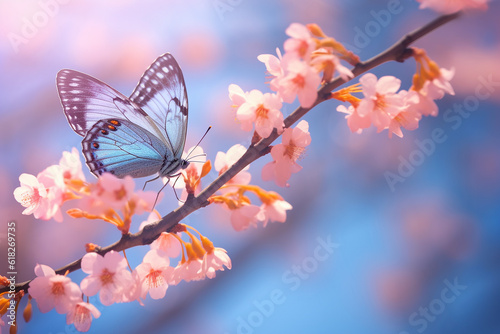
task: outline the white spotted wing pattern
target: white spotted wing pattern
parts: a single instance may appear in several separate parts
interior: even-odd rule
[[[90,169],[97,177],[106,171],[121,177],[128,175],[135,177],[148,176],[157,173],[161,176],[170,177],[189,164],[182,157],[187,132],[188,106],[187,92],[182,72],[174,57],[168,53],[159,57],[144,73],[134,91],[129,98],[101,81],[81,72],[65,69],[58,72],[56,80],[57,88],[64,112],[70,125],[75,132],[83,137],[82,150]]]

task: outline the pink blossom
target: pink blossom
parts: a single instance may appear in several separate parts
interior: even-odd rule
[[[82,164],[80,158],[79,151],[73,147],[71,152],[64,151],[61,159],[60,160],[59,165],[61,168],[64,179],[76,179],[80,180],[85,181],[85,177],[82,168]]]
[[[297,95],[300,105],[305,108],[309,108],[312,107],[317,98],[317,88],[321,81],[319,74],[308,64],[302,60],[290,57],[287,53],[282,62],[285,69],[285,74],[277,83],[279,94],[285,103],[292,103]]]
[[[87,253],[82,259],[81,265],[82,271],[90,275],[82,280],[80,284],[82,290],[86,295],[91,296],[95,295],[99,292],[100,301],[103,305],[108,306],[114,303],[122,302],[124,294],[129,290],[134,283],[131,272],[129,271],[126,259],[121,254],[114,251],[111,251],[102,256],[96,253]]]
[[[63,170],[61,166],[57,165],[53,165],[48,167],[41,172],[37,175],[37,179],[47,187],[48,190],[53,188],[60,193],[64,192],[67,188],[64,181]]]
[[[270,54],[262,54],[257,57],[259,61],[263,62],[265,64],[266,68],[269,73],[270,74],[274,76],[279,76],[283,74],[283,70],[281,66],[281,62],[282,56],[280,51],[278,47],[276,50],[278,57],[275,56]]]
[[[245,101],[240,105],[236,112],[236,118],[241,124],[241,128],[245,131],[252,131],[254,123],[255,125],[255,130],[261,137],[265,138],[269,136],[275,127],[280,133],[283,128],[283,116],[280,110],[282,106],[281,98],[276,94],[266,93],[264,94],[257,90],[253,90],[245,94]]]
[[[95,306],[89,303],[81,302],[75,304],[68,312],[66,316],[66,323],[69,325],[74,324],[75,328],[80,332],[87,332],[90,328],[92,321],[92,316],[97,319],[101,314]]]
[[[400,91],[399,95],[403,96],[405,105],[400,111],[400,112],[391,119],[389,126],[389,138],[392,138],[393,133],[399,137],[403,137],[403,134],[401,130],[401,127],[411,131],[418,128],[419,122],[422,116],[417,110],[414,106],[418,104],[419,100],[418,94],[414,91],[406,92],[408,91]]]
[[[300,57],[306,60],[309,60],[312,52],[316,49],[316,43],[312,37],[310,32],[306,26],[298,23],[292,23],[286,30],[286,34],[291,37],[285,41],[284,46],[285,52],[288,54],[292,54],[297,57]]]
[[[64,200],[64,194],[67,190],[64,180],[62,168],[58,165],[52,165],[47,168],[38,174],[37,177],[40,183],[44,184],[47,188],[48,196],[47,206],[47,210],[44,215],[39,218],[46,220],[53,218],[58,222],[62,222],[63,218],[60,210]]]
[[[284,70],[281,65],[281,61],[282,57],[278,47],[276,50],[278,57],[268,54],[264,54],[257,56],[258,60],[264,63],[266,67],[268,73],[272,76],[272,80],[270,82],[270,88],[274,91],[278,91],[279,87],[278,84],[280,80],[284,74]]]
[[[246,151],[246,148],[240,144],[236,144],[231,147],[226,153],[222,152],[218,152],[215,159],[214,166],[215,170],[219,172],[219,176],[226,171],[235,163],[241,158]],[[247,164],[239,173],[226,183],[226,185],[235,184],[245,185],[250,183],[251,178],[251,174],[247,170],[251,167]]]
[[[76,283],[72,282],[70,278],[62,275],[56,275],[54,270],[48,266],[37,264],[35,267],[35,273],[37,276],[34,280],[30,282],[28,292],[36,301],[39,308],[42,313],[45,313],[51,310],[55,307],[56,311],[61,314],[66,313],[71,309],[74,304],[82,301],[80,289]]]
[[[111,209],[119,210],[124,208],[129,200],[134,196],[134,190],[135,184],[133,178],[129,176],[121,179],[110,173],[103,173],[94,185],[92,183],[90,190],[90,195],[83,198],[82,200],[82,209],[96,215],[104,214]]]
[[[39,182],[37,178],[33,175],[24,173],[20,175],[19,179],[21,186],[15,189],[14,194],[15,199],[24,207],[26,208],[21,214],[27,215],[34,214],[35,218],[39,218],[39,217],[44,215],[47,209],[48,194],[45,186]]]
[[[158,193],[154,191],[146,191],[138,190],[133,193],[129,201],[128,205],[130,208],[130,203],[133,203],[134,210],[133,214],[140,215],[146,212],[150,212],[154,209],[155,201],[157,205],[163,198],[164,194],[163,192]]]
[[[172,275],[171,284],[175,285],[179,283],[179,282],[183,280],[187,282],[194,281],[202,280],[205,276],[201,271],[202,265],[202,261],[199,259],[188,259],[187,261],[180,263],[175,267]]]
[[[282,222],[282,223],[286,221],[286,211],[290,210],[293,208],[291,204],[282,199],[277,193],[271,192],[271,194],[275,196],[271,199],[264,201],[261,207],[263,213],[264,213],[265,217],[263,221],[263,226],[265,227],[269,221],[278,222]]]
[[[347,119],[347,123],[352,133],[353,132],[361,133],[362,130],[371,127],[371,121],[370,117],[361,117],[355,108],[351,105],[347,107],[340,105],[337,107],[337,111],[347,114],[345,118]]]
[[[274,179],[277,185],[284,187],[291,176],[292,173],[296,173],[303,168],[295,162],[303,155],[306,146],[310,145],[311,139],[308,129],[308,124],[305,120],[301,120],[295,128],[286,128],[282,137],[282,143],[274,146],[271,150],[271,154],[274,160],[274,161],[263,167],[262,174],[263,180],[269,180]]]
[[[388,127],[392,117],[398,114],[404,105],[403,96],[396,94],[402,81],[392,76],[384,76],[377,80],[377,78],[373,73],[369,73],[362,76],[359,81],[362,87],[364,97],[360,102],[357,111],[360,117],[365,117],[370,116],[372,123],[377,127],[377,131],[379,132]]]
[[[230,270],[232,266],[231,264],[231,260],[224,249],[215,247],[211,251],[206,253],[203,258],[201,267],[200,272],[210,279],[214,278],[216,275],[216,271],[221,270],[219,271],[224,271],[224,265]]]
[[[255,205],[245,205],[235,210],[231,210],[231,215],[230,220],[233,227],[236,231],[241,231],[247,229],[251,225],[256,227],[258,221],[262,221],[266,218],[260,207]]]
[[[470,9],[468,8],[486,10],[488,7],[487,2],[488,4],[489,0],[416,0],[421,3],[420,9],[429,8],[441,13],[445,14],[449,14],[457,12],[464,9]]]
[[[418,96],[418,103],[414,104],[412,108],[417,111],[424,116],[437,116],[439,111],[437,104],[434,102],[434,98],[428,95],[426,87],[431,82],[427,82],[424,84],[424,88],[416,92]]]
[[[179,240],[171,233],[166,232],[162,232],[158,238],[150,244],[151,249],[157,249],[162,251],[170,258],[174,258],[180,255],[181,249],[181,244]]]
[[[416,91],[418,95],[418,102],[414,103],[412,108],[424,116],[438,116],[438,107],[434,101],[443,97],[445,93],[452,95],[454,95],[454,91],[449,81],[454,77],[454,69],[449,70],[441,68],[439,70],[440,76],[425,82],[420,90]]]
[[[136,270],[134,270],[130,273],[132,274],[133,282],[134,282],[130,287],[130,288],[125,291],[123,297],[122,302],[125,303],[134,301],[138,301],[142,306],[144,305],[141,300],[142,290],[142,284],[141,279],[138,274]]]
[[[159,299],[164,297],[170,281],[171,281],[172,275],[174,268],[169,266],[170,262],[168,256],[163,252],[157,249],[152,249],[143,257],[143,262],[135,268],[140,280],[142,288],[141,297],[145,299],[148,293],[154,299]]]
[[[99,178],[97,183],[97,187],[94,188],[92,192],[92,196],[96,195],[99,196],[100,200],[107,204],[107,206],[117,209],[121,209],[134,194],[135,182],[131,176],[126,176],[123,178],[119,178],[114,175],[110,173],[103,173]]]
[[[229,97],[232,101],[234,105],[232,106],[237,107],[238,107],[244,103],[246,102],[247,94],[242,89],[242,88],[235,84],[230,84],[228,88],[229,93]]]
[[[323,54],[316,57],[311,61],[311,65],[318,67],[319,69],[328,68],[332,68],[332,72],[327,75],[328,80],[333,75],[333,71],[336,70],[344,81],[348,81],[350,79],[354,77],[354,73],[346,67],[342,65],[339,59],[336,55],[330,54]]]
[[[183,203],[187,198],[188,193],[186,188],[186,184],[185,180],[187,180],[191,183],[196,183],[200,179],[202,172],[203,166],[206,161],[206,155],[203,150],[204,149],[200,146],[192,147],[185,151],[182,156],[183,159],[187,159],[188,154],[191,152],[191,157],[196,157],[196,161],[191,162],[188,167],[181,171],[181,177],[177,178],[174,182],[174,188],[183,190],[180,199],[180,203]],[[198,182],[194,194],[197,195],[201,190],[201,182]],[[163,181],[167,183],[167,178],[164,178]]]
[[[51,178],[46,177],[48,174],[57,169],[58,171],[58,166],[53,165],[42,172],[36,177],[32,175],[23,173],[19,178],[21,186],[15,189],[14,194],[15,199],[24,207],[26,208],[22,213],[25,215],[33,214],[36,219],[48,220],[52,218],[61,223],[62,219],[60,208],[63,202],[63,190],[60,184],[56,186]]]
[[[440,76],[425,84],[423,90],[425,95],[427,95],[433,99],[441,99],[444,95],[446,93],[453,95],[455,94],[453,88],[449,82],[453,77],[455,72],[453,68],[449,70],[443,68],[439,68]]]

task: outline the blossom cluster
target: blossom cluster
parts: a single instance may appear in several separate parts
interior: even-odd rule
[[[255,185],[250,185],[251,179],[251,175],[247,170],[251,167],[248,165],[231,179],[220,189],[218,193],[209,198],[209,203],[221,204],[223,207],[231,212],[230,220],[234,229],[238,231],[244,230],[251,225],[256,226],[258,221],[266,226],[269,221],[282,222],[286,222],[286,211],[293,207],[278,194],[274,192],[265,190]],[[185,201],[189,194],[198,195],[202,188],[201,183],[202,178],[208,174],[211,169],[211,165],[210,161],[205,161],[202,147],[188,149],[187,152],[193,152],[196,156],[203,157],[196,163],[192,163],[185,169],[181,171],[182,176],[176,183],[175,187],[183,189],[181,197],[181,201]],[[245,147],[237,143],[226,152],[218,152],[215,159],[214,166],[216,171],[221,175],[236,163],[243,155],[246,151]],[[263,204],[259,206],[252,204],[250,199],[244,194],[251,191]]]
[[[175,285],[182,281],[191,281],[215,277],[216,271],[231,267],[231,261],[225,250],[214,246],[210,240],[189,226],[178,223],[170,233],[164,232],[151,244],[151,249],[144,257],[141,263],[132,270],[126,258],[113,250],[101,256],[97,245],[87,244],[87,253],[82,259],[81,268],[88,276],[78,285],[65,274],[57,273],[47,265],[36,265],[35,270],[36,278],[31,282],[28,291],[30,298],[34,298],[40,310],[45,313],[55,308],[58,313],[66,314],[68,324],[73,323],[79,331],[88,331],[93,318],[98,318],[100,313],[95,306],[83,300],[82,295],[89,297],[99,293],[100,302],[107,307],[111,304],[144,300],[148,294],[154,299],[163,298],[169,285]],[[43,220],[53,218],[62,222],[61,206],[70,200],[76,206],[66,211],[70,216],[76,218],[98,219],[115,225],[123,235],[129,232],[133,216],[147,212],[151,212],[147,220],[141,224],[140,229],[162,218],[153,208],[157,200],[155,192],[134,191],[135,184],[131,176],[120,179],[109,173],[105,173],[93,183],[85,180],[78,151],[74,149],[70,152],[64,152],[59,164],[48,167],[37,175],[21,174],[20,185],[14,192],[14,196],[25,208],[22,214],[31,214]],[[250,184],[251,176],[247,165],[242,171],[224,185],[217,194],[209,198],[209,203],[220,204],[231,213],[231,223],[235,230],[243,230],[260,222],[265,226],[269,221],[286,222],[286,211],[293,207],[276,193]],[[187,200],[189,195],[197,195],[201,190],[201,181],[213,168],[200,146],[186,151],[198,159],[183,170],[173,187],[183,189],[180,202]],[[271,155],[282,154],[287,156],[294,168],[290,173],[300,169],[295,160],[310,140],[307,122],[302,121],[295,129],[285,129],[283,143],[272,148]],[[215,169],[221,174],[228,170],[247,150],[241,145],[235,145],[226,152],[218,152],[215,161]],[[253,205],[245,193],[253,193],[263,203],[259,206]],[[171,260],[181,254],[181,258],[175,266],[171,266]],[[181,237],[182,232],[190,238],[189,242],[184,241]],[[185,151],[183,158],[189,156]],[[273,162],[267,169],[271,170]]]
[[[352,65],[359,64],[359,57],[349,51],[340,43],[333,38],[328,36],[315,24],[304,25],[297,23],[293,23],[285,30],[289,37],[284,43],[284,54],[277,48],[277,56],[269,54],[263,54],[257,57],[259,61],[264,63],[269,74],[269,83],[272,93],[264,93],[256,89],[246,92],[236,84],[229,85],[229,96],[236,111],[236,118],[245,132],[254,129],[253,143],[270,136],[275,130],[277,134],[283,135],[282,143],[272,147],[271,154],[273,160],[262,169],[262,179],[267,180],[274,180],[277,185],[283,187],[288,186],[288,181],[293,173],[297,173],[302,167],[296,163],[302,158],[306,148],[311,141],[307,121],[302,121],[293,129],[285,127],[283,115],[281,109],[284,103],[293,103],[297,98],[302,108],[312,108],[317,101],[318,97],[318,87],[321,83],[330,82],[336,72],[345,82],[354,76],[352,72],[340,62],[345,61]],[[244,213],[258,213],[256,208],[244,206]]]
[[[266,53],[258,56],[259,61],[264,63],[270,76],[270,89],[276,93],[263,93],[256,89],[246,92],[236,84],[229,85],[229,96],[236,111],[236,117],[244,131],[251,131],[254,127],[257,138],[267,138],[275,128],[280,135],[284,128],[283,115],[280,110],[283,103],[292,103],[297,97],[301,106],[305,108],[311,108],[317,100],[317,88],[321,83],[330,81],[336,71],[345,81],[354,76],[348,68],[341,64],[340,59],[345,60],[354,65],[359,62],[359,58],[349,51],[341,44],[331,37],[326,36],[317,25],[311,24],[306,26],[298,23],[293,23],[287,28],[286,33],[290,38],[285,41],[284,46],[285,53],[281,55],[280,49],[277,49],[277,57]]]
[[[78,151],[74,147],[72,152],[64,152],[62,157],[58,165],[52,165],[41,172],[36,176],[24,173],[20,175],[19,180],[21,186],[15,189],[14,194],[15,199],[26,209],[22,213],[26,215],[33,214],[35,218],[45,220],[53,219],[59,222],[62,222],[61,205],[67,200],[76,198],[74,192],[84,187],[85,177],[83,173]]]
[[[413,85],[408,91],[400,90],[401,80],[393,76],[384,76],[378,79],[374,74],[370,73],[365,74],[359,79],[359,83],[342,89],[331,94],[332,98],[351,103],[348,107],[341,105],[337,107],[337,111],[347,114],[346,118],[348,125],[352,132],[361,132],[372,125],[376,127],[378,133],[388,128],[388,134],[391,139],[393,134],[403,138],[402,127],[409,131],[417,129],[422,116],[438,116],[438,107],[434,101],[443,97],[446,93],[454,95],[454,91],[449,81],[451,80],[454,74],[454,69],[448,70],[440,67],[428,57],[424,50],[413,48],[413,56],[417,63],[417,70],[413,78]],[[361,99],[351,94],[363,92],[364,97]]]
[[[23,214],[28,215],[33,214],[35,218],[45,220],[53,219],[61,223],[63,219],[61,208],[64,203],[71,200],[77,200],[76,208],[68,210],[68,214],[75,218],[100,219],[113,224],[124,234],[129,232],[132,215],[141,214],[152,210],[157,196],[156,192],[134,191],[135,184],[131,176],[120,179],[109,173],[105,173],[94,183],[86,182],[81,163],[78,150],[74,147],[71,152],[64,152],[59,164],[48,167],[36,176],[24,173],[19,177],[20,185],[14,192],[15,199],[25,208]]]
[[[137,301],[141,303],[149,295],[153,299],[160,299],[164,297],[169,286],[176,285],[183,280],[188,281],[198,280],[215,277],[217,271],[224,270],[224,266],[231,270],[231,261],[224,249],[215,247],[211,241],[197,232],[199,238],[187,230],[186,225],[178,225],[175,233],[163,232],[151,245],[150,251],[146,253],[141,263],[132,271],[127,259],[118,252],[110,251],[103,256],[95,252],[89,252],[82,258],[81,268],[84,273],[88,274],[79,285],[74,282],[66,275],[56,274],[53,269],[45,265],[36,265],[35,270],[36,278],[31,282],[28,291],[30,296],[35,299],[41,312],[45,313],[55,308],[58,313],[66,314],[67,324],[74,324],[76,329],[83,332],[88,331],[93,318],[98,318],[101,314],[93,304],[83,301],[82,294],[88,297],[99,294],[99,299],[103,306],[107,306],[117,303]],[[182,258],[176,266],[171,266],[171,259],[177,257],[182,249]],[[180,235],[182,231],[190,237],[190,242],[183,241]]]
[[[55,308],[58,313],[66,314],[68,324],[73,323],[78,331],[88,331],[93,318],[99,318],[100,312],[91,304],[82,300],[82,293],[88,297],[99,293],[101,303],[106,306],[116,303],[144,300],[148,294],[154,299],[163,298],[169,285],[175,285],[182,281],[191,281],[214,277],[217,270],[231,269],[231,261],[224,249],[215,247],[208,238],[198,233],[198,237],[187,230],[193,228],[186,225],[177,224],[172,233],[163,232],[151,245],[151,249],[144,257],[142,262],[132,271],[126,258],[113,250],[101,256],[97,252],[99,248],[92,244],[87,244],[87,254],[82,258],[81,269],[88,275],[79,285],[71,281],[67,274],[56,274],[53,269],[45,265],[36,265],[35,270],[36,278],[31,282],[28,291],[30,297],[35,299],[40,310],[45,313]],[[120,179],[109,173],[104,174],[94,183],[86,182],[78,152],[75,148],[70,152],[64,152],[59,164],[48,167],[36,176],[27,174],[20,175],[20,187],[15,189],[14,196],[25,209],[22,214],[32,214],[37,218],[44,220],[52,218],[62,222],[61,206],[66,202],[72,200],[76,207],[66,211],[70,216],[76,218],[98,219],[115,225],[122,234],[127,234],[130,229],[133,216],[147,212],[151,212],[147,220],[141,224],[140,229],[162,218],[153,208],[158,199],[156,192],[135,191],[135,182],[130,176]],[[197,164],[192,163],[193,169],[184,170],[184,176],[179,183],[187,193],[200,189],[200,179],[210,171],[210,161],[207,161],[198,173]],[[176,266],[171,266],[170,260],[180,255],[182,249],[182,257]],[[181,232],[189,236],[190,242],[182,240]],[[198,148],[200,154],[204,155],[202,149]]]

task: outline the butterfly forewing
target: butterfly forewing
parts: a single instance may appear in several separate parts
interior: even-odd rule
[[[127,97],[101,81],[83,73],[77,71],[64,69],[58,72],[56,80],[59,96],[66,116],[70,125],[76,133],[84,137],[92,126],[100,120],[111,118],[128,120],[145,128],[150,131],[154,131],[145,117],[147,114],[136,105]]]
[[[156,61],[146,70],[130,98],[136,105],[147,113],[153,120],[164,134],[168,142],[171,146],[175,157],[180,158],[183,152],[187,129],[188,109],[188,101],[186,88],[182,72],[177,62],[171,54],[167,53],[154,60]]]

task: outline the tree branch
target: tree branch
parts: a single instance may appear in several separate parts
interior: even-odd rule
[[[257,159],[269,153],[269,146],[280,136],[275,129],[269,137],[262,139],[254,145],[250,146],[243,156],[232,166],[215,180],[197,196],[190,196],[183,205],[165,216],[158,222],[148,225],[141,231],[134,234],[127,233],[118,241],[108,246],[95,250],[99,254],[103,255],[110,251],[120,251],[137,246],[150,244],[164,231],[168,232],[183,219],[193,212],[209,204],[207,199],[243,169]],[[364,62],[358,63],[352,71],[355,77],[360,75],[375,67],[390,61],[404,62],[412,54],[408,47],[412,43],[443,25],[461,16],[461,12],[453,14],[441,16],[420,28],[406,35],[396,43],[378,55]],[[318,97],[313,105],[309,108],[299,107],[284,120],[285,129],[291,126],[317,105],[329,99],[330,93],[337,88],[350,80],[346,81],[338,77],[332,81],[321,86],[318,92]],[[63,275],[67,272],[72,272],[81,268],[81,258],[58,269],[55,273]],[[30,281],[16,284],[16,291],[22,290],[27,291]],[[0,293],[8,291],[9,287],[0,288]]]

